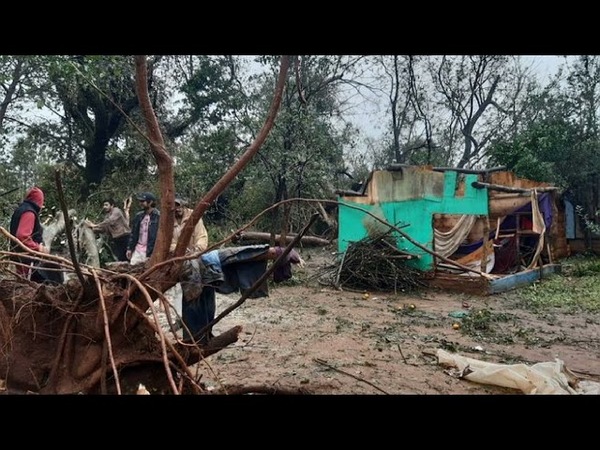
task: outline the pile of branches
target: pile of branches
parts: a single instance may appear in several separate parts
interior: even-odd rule
[[[338,288],[344,288],[354,290],[391,291],[395,292],[402,291],[413,291],[426,285],[423,272],[409,266],[407,261],[416,257],[399,249],[395,238],[388,232],[367,237],[357,242],[351,243],[335,268],[335,272],[331,270],[330,275],[335,273],[335,280],[331,282]]]

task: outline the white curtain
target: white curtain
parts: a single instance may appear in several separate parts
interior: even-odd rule
[[[440,254],[445,257],[452,255],[466,238],[470,232],[476,220],[476,215],[462,215],[458,221],[452,229],[446,232],[440,232],[434,228],[434,246],[436,253]]]

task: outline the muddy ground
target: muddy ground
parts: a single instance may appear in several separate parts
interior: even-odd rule
[[[521,390],[469,381],[439,363],[436,354],[439,349],[479,360],[509,365],[520,363],[528,365],[559,360],[574,374],[582,380],[600,381],[600,314],[573,315],[559,308],[535,313],[511,293],[488,296],[477,296],[422,289],[412,293],[372,292],[367,293],[338,290],[319,280],[319,274],[328,272],[335,259],[329,250],[320,248],[300,251],[307,264],[303,268],[295,267],[293,279],[283,284],[270,284],[270,297],[247,300],[214,327],[217,334],[236,325],[244,326],[239,341],[194,367],[209,390],[233,390],[243,386],[258,386],[308,394],[346,395],[427,394],[486,394],[523,395]],[[239,300],[239,295],[217,295],[217,314]]]

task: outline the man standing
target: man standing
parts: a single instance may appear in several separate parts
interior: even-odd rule
[[[156,198],[151,192],[144,192],[137,195],[137,199],[140,203],[142,210],[137,213],[133,219],[131,228],[131,232],[127,248],[126,256],[132,265],[147,261],[151,255],[153,251],[158,231],[160,213],[156,207]]]
[[[43,253],[50,254],[50,249],[43,244],[43,228],[39,219],[40,212],[44,205],[44,193],[39,187],[33,187],[27,193],[23,201],[15,210],[11,218],[10,227],[10,233],[29,249]],[[18,274],[26,278],[30,278],[34,281],[42,282],[43,280],[35,279],[36,275],[31,272],[31,265],[35,265],[34,261],[24,256],[14,257],[14,261],[23,265],[16,265],[16,270]],[[10,251],[21,253],[27,252],[20,246],[14,243]]]
[[[128,222],[122,210],[116,206],[113,198],[106,198],[103,203],[103,210],[105,214],[104,220],[100,223],[96,224],[86,219],[85,224],[90,227],[93,231],[103,233],[108,236],[111,249],[118,261],[128,261],[126,254],[131,231]]]
[[[174,214],[175,218],[172,241],[170,247],[171,253],[175,250],[179,237],[192,212],[192,209],[186,207],[187,202],[181,195],[175,194],[175,209]],[[204,251],[208,245],[208,233],[201,217],[195,227],[185,253],[195,253]],[[179,318],[183,317],[183,311],[182,298],[183,294],[182,290],[181,283],[178,283],[165,292],[165,295],[174,308]],[[175,328],[178,329],[181,325],[180,321],[176,320]]]
[[[192,212],[192,209],[186,207],[187,202],[180,195],[176,194],[175,197],[175,210],[174,212],[175,218],[172,241],[170,247],[170,252],[174,251],[181,232]],[[201,217],[195,227],[188,246],[187,247],[187,253],[192,253],[204,251],[208,245],[208,234],[202,219]]]

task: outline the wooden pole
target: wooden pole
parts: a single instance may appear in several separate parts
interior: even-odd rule
[[[479,217],[483,220],[483,245],[481,262],[480,267],[481,272],[487,273],[488,246],[489,238],[490,227],[489,218],[486,214]]]

